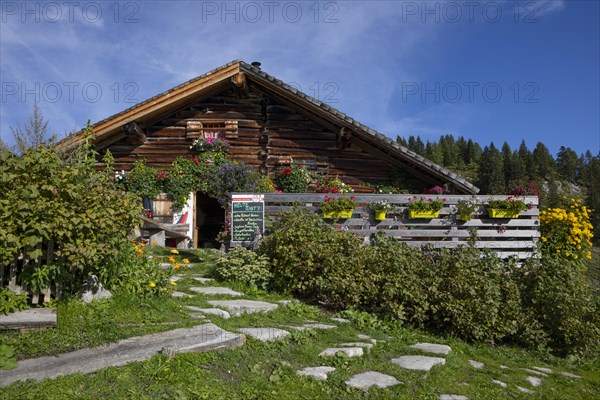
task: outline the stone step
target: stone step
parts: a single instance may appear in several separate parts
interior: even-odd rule
[[[6,330],[13,329],[19,329],[23,330],[32,329],[40,329],[52,327],[56,327],[57,319],[56,310],[51,308],[34,308],[12,313],[5,315],[0,312],[0,329]]]
[[[373,386],[381,388],[385,388],[399,384],[403,384],[403,382],[397,380],[395,377],[388,375],[375,371],[367,371],[355,375],[345,382],[348,386],[364,390],[369,390]]]
[[[245,313],[249,314],[261,312],[268,312],[273,310],[277,308],[279,304],[275,304],[261,301],[247,300],[212,300],[207,302],[215,307],[223,308],[230,312],[233,316],[239,316]]]
[[[307,376],[318,380],[325,381],[328,377],[328,373],[336,370],[336,368],[327,366],[320,366],[316,367],[307,367],[301,370],[296,371],[296,374],[302,376]]]
[[[444,358],[424,356],[412,355],[402,356],[398,358],[392,359],[391,362],[403,368],[411,370],[415,370],[428,371],[436,365],[444,365],[446,361]]]
[[[144,361],[161,352],[167,354],[190,352],[202,352],[212,350],[241,347],[245,342],[245,336],[226,331],[213,324],[208,323],[189,328],[181,328],[169,331],[144,336],[125,339],[109,345],[75,351],[58,355],[25,360],[19,362],[17,368],[9,371],[0,371],[0,386],[6,386],[14,382],[28,379],[41,380],[76,373],[90,373],[104,368],[121,366],[133,362]]]
[[[334,356],[338,353],[343,353],[349,357],[358,357],[363,356],[364,352],[362,347],[337,347],[335,348],[328,348],[322,351],[319,355],[323,357]]]
[[[265,342],[277,340],[282,339],[290,335],[288,331],[276,328],[264,327],[266,328],[241,328],[237,330],[257,340]]]
[[[192,287],[188,290],[198,293],[208,295],[220,295],[239,296],[243,296],[244,294],[240,292],[235,291],[227,287]]]
[[[410,346],[410,348],[417,349],[426,352],[445,355],[449,354],[451,350],[451,347],[446,345],[441,344],[423,343],[417,343],[417,344]]]

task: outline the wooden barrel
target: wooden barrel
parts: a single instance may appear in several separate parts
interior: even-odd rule
[[[172,202],[167,194],[161,194],[152,200],[152,216],[155,221],[163,223],[173,223],[173,217]]]

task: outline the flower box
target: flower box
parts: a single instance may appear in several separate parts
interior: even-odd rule
[[[382,221],[386,219],[386,215],[387,211],[385,210],[379,210],[381,211],[376,211],[374,212],[375,216],[375,220],[380,221]]]
[[[337,219],[339,218],[344,219],[351,218],[353,214],[354,210],[355,209],[348,209],[350,210],[335,211],[327,212],[323,212],[323,217],[326,219]]]
[[[490,218],[518,218],[519,216],[519,212],[517,211],[500,209],[488,208],[488,214]]]
[[[429,219],[438,218],[439,216],[439,210],[437,211],[421,211],[409,210],[409,218],[414,219]]]

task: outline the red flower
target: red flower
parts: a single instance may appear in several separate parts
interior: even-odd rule
[[[193,160],[195,164],[200,164],[200,162],[197,157],[193,157],[195,158]]]

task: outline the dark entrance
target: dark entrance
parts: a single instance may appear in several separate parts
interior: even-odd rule
[[[225,222],[225,210],[218,204],[217,200],[201,193],[196,193],[196,218],[197,246],[200,248],[220,248],[220,243],[215,239],[221,230]]]

